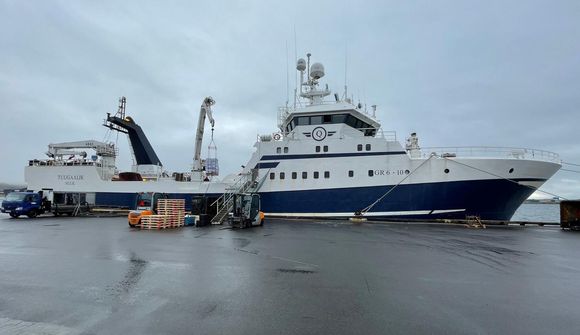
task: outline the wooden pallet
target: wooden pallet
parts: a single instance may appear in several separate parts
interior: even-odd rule
[[[146,216],[148,219],[142,220],[142,224],[139,226],[143,229],[160,229],[175,228],[184,226],[185,206],[185,199],[159,199],[157,203],[157,215]]]
[[[165,229],[170,227],[170,225],[168,221],[168,217],[165,215],[150,215],[146,216],[143,216],[140,221],[140,223],[136,226],[142,229],[149,229],[147,230],[156,229]]]

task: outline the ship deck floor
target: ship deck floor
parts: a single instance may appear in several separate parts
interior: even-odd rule
[[[471,229],[456,225],[387,223],[377,224],[342,221],[312,221],[268,220],[265,226],[233,231],[222,227],[185,228],[157,231],[130,230],[124,218],[62,218],[12,219],[0,216],[0,334],[26,333],[61,334],[408,334],[420,333],[443,334],[489,333],[530,334],[580,334],[580,233],[561,231],[558,227],[514,226]]]

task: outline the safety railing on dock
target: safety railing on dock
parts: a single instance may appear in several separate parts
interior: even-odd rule
[[[553,152],[542,150],[526,148],[504,147],[492,147],[481,146],[477,147],[425,147],[421,148],[421,158],[429,158],[434,153],[441,157],[445,157],[449,158],[456,157],[471,157],[476,158],[480,157],[485,158],[500,158],[523,159],[536,160],[560,163],[561,161],[559,155]]]
[[[212,220],[212,224],[221,224],[227,217],[227,216],[231,211],[233,207],[233,199],[235,193],[242,193],[247,191],[252,185],[255,179],[257,171],[252,169],[252,172],[241,174],[239,179],[235,183],[230,186],[226,187],[226,192],[220,196],[217,200],[213,202],[210,206],[216,206],[216,214]]]

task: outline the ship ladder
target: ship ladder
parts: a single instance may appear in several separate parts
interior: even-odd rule
[[[242,175],[240,179],[230,187],[226,188],[226,192],[209,206],[216,206],[217,210],[216,214],[212,220],[212,224],[216,225],[221,224],[226,220],[228,215],[233,209],[233,204],[234,194],[244,193],[249,191],[255,193],[260,188],[269,172],[269,169],[264,176],[261,182],[256,185],[255,179],[257,174],[251,172]]]
[[[79,203],[81,202],[77,203],[73,211],[72,216],[78,216],[78,215],[80,211],[80,209],[81,203]]]

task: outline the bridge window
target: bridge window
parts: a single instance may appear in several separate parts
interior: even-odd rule
[[[355,117],[351,115],[347,115],[346,119],[344,123],[350,126],[363,132],[365,136],[374,136],[376,132],[376,129],[372,128],[370,125]]]
[[[353,170],[349,170],[348,172],[348,176],[351,177],[355,176],[354,175],[354,171]]]
[[[337,115],[332,115],[332,123],[336,124],[339,123],[345,123],[347,115],[345,114],[341,114]]]
[[[320,146],[316,146],[316,152],[320,152],[320,148],[321,150]]]
[[[284,147],[284,153],[288,153],[288,149],[289,151],[288,147]]]
[[[281,147],[277,147],[276,150],[276,151],[279,155],[281,152]]]
[[[318,179],[319,177],[319,173],[320,172],[317,171],[313,172],[313,177],[314,179]]]
[[[297,172],[292,172],[292,179],[297,179]]]
[[[322,124],[322,116],[313,116],[311,117],[310,118],[310,124],[313,125],[317,125]]]
[[[285,173],[284,172],[280,172],[279,177],[281,180],[285,179]]]
[[[309,125],[310,123],[310,118],[307,116],[303,116],[305,117],[298,117],[297,120],[297,125]]]
[[[271,180],[275,179],[275,173],[271,172],[273,173],[270,173],[270,178]]]
[[[328,152],[328,146],[325,145],[323,148],[323,150],[324,152]]]
[[[324,178],[327,179],[330,177],[330,172],[329,171],[325,171],[324,174]]]
[[[366,144],[365,149],[367,151],[371,151],[371,144]]]
[[[294,117],[291,122],[289,122],[286,128],[288,132],[292,130],[295,126],[304,125],[336,124],[343,123],[350,126],[363,132],[365,136],[375,136],[376,130],[371,125],[365,122],[350,114],[337,114],[333,115],[302,116]]]
[[[307,179],[307,172],[302,172],[302,179]]]
[[[357,151],[362,151],[363,149],[363,145],[362,144],[358,144],[357,147]]]

